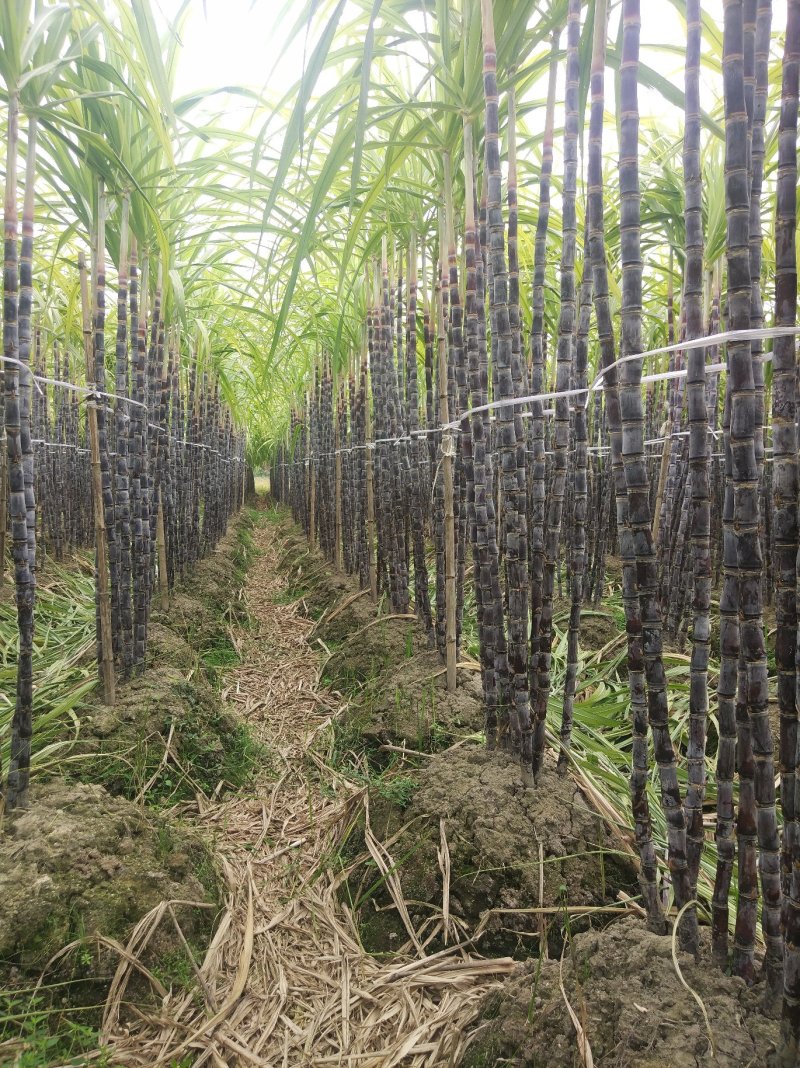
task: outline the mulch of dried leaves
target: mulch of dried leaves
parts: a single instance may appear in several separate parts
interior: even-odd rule
[[[446,890],[436,931],[415,932],[404,903],[388,843],[379,843],[367,826],[366,845],[385,879],[409,935],[406,945],[388,961],[371,957],[361,946],[356,922],[339,890],[347,874],[329,862],[358,809],[368,807],[365,789],[333,769],[326,759],[333,719],[341,712],[341,700],[320,684],[322,657],[308,641],[313,624],[301,615],[298,604],[279,604],[285,585],[278,567],[282,527],[269,522],[254,531],[257,550],[242,594],[254,623],[236,634],[242,665],[230,674],[224,698],[253,729],[272,759],[253,789],[225,801],[200,797],[182,813],[213,837],[226,892],[223,909],[203,962],[193,962],[195,988],[164,991],[153,977],[153,989],[161,1004],[156,1012],[130,1009],[125,992],[133,973],[148,974],[139,958],[161,922],[176,922],[166,903],[142,919],[122,955],[105,1010],[101,1038],[115,1065],[156,1067],[175,1064],[295,1066],[326,1065],[378,1068],[456,1065],[464,1051],[466,1029],[488,989],[514,967],[509,959],[485,960],[459,945],[428,956],[424,946],[449,922]],[[439,862],[446,868],[449,859],[444,847]]]

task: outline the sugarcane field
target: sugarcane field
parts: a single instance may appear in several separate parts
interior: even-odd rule
[[[0,0],[0,173],[4,190],[3,353],[0,362],[0,1068],[698,1068],[800,1068],[800,386],[798,300],[800,0]]]

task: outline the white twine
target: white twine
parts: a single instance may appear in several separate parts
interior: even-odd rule
[[[402,435],[396,438],[385,438],[314,456],[314,461],[337,456],[343,453],[375,448],[379,444],[395,445],[430,435],[465,432],[463,425],[471,416],[546,400],[554,400],[585,395],[584,408],[588,408],[591,394],[600,390],[605,376],[620,365],[631,361],[648,359],[655,356],[704,348],[714,348],[729,341],[765,340],[800,334],[800,326],[779,326],[721,332],[620,357],[600,372],[589,386],[558,391],[551,391],[493,401],[467,410],[454,420],[436,427],[416,430],[410,435]],[[640,382],[645,383],[686,378],[688,374],[687,367],[670,371],[643,375]],[[705,374],[716,373],[726,369],[726,363],[718,362],[706,366]],[[771,362],[772,356],[767,352],[756,359],[762,363]],[[668,441],[668,437],[646,440],[645,445]],[[709,432],[717,438],[722,433],[709,428]],[[542,414],[554,414],[553,408],[543,410]],[[595,448],[588,451],[607,451],[607,447]],[[522,417],[532,417],[532,413],[522,413]],[[669,437],[685,436],[686,431]],[[290,462],[279,466],[292,466]]]
[[[240,457],[233,457],[226,460],[220,451],[201,443],[191,442],[176,438],[171,439],[186,445],[206,449],[215,453],[223,464],[239,464],[247,462]],[[90,453],[90,449],[66,443],[50,441],[43,439],[35,439],[31,438],[31,444],[54,448],[62,448],[71,449],[81,453]],[[112,452],[107,452],[108,458],[114,458],[118,456],[118,453]],[[288,463],[281,466],[290,466]]]
[[[520,397],[506,398],[469,409],[463,413],[452,423],[447,425],[446,429],[452,429],[473,415],[504,408],[519,406],[550,399],[561,399],[576,396],[586,396],[585,407],[589,404],[590,395],[602,388],[603,379],[612,371],[622,364],[637,360],[642,360],[665,354],[703,348],[710,348],[729,341],[766,339],[800,334],[800,325],[757,329],[728,331],[620,357],[607,367],[602,369],[588,387],[538,393]],[[643,376],[641,383],[686,378],[689,371],[685,368]],[[726,370],[726,363],[715,363],[706,367],[706,374]],[[760,356],[759,362],[771,362],[771,353]]]
[[[602,370],[591,385],[590,390],[596,390],[606,374],[619,365],[638,359],[648,358],[659,355],[717,346],[732,341],[763,340],[792,335],[800,334],[800,326],[779,326],[727,331],[673,344],[620,357],[607,368]],[[725,370],[726,363],[713,364],[706,368],[706,373]],[[680,372],[666,372],[665,375],[671,377],[686,377],[687,370],[682,368]],[[769,362],[772,354],[763,354],[758,362]],[[647,376],[646,380],[656,380]]]
[[[28,377],[34,382],[40,395],[44,395],[37,383],[42,383],[60,387],[66,390],[89,396],[104,397],[110,399],[123,401],[129,404],[147,409],[147,405],[124,396],[99,390],[94,388],[52,378],[35,373],[31,369],[30,364],[15,358],[1,355],[0,362],[16,366],[21,370],[27,373]]]
[[[16,358],[0,355],[0,362],[14,365],[27,373],[28,377],[32,380],[40,395],[44,396],[43,392],[39,387],[39,383],[49,384],[55,386],[84,395],[87,399],[102,398],[119,401],[146,410],[150,410],[147,404],[119,394],[48,377],[33,372],[29,364]],[[167,435],[170,439],[192,447],[207,449],[215,453],[222,458],[223,453],[203,443],[193,442]],[[50,442],[39,439],[32,439],[37,444],[75,448],[79,447],[60,443]],[[241,458],[237,457],[230,460],[222,460],[226,463],[239,463],[244,462]],[[146,426],[161,431],[163,428],[156,424],[147,422]],[[104,411],[112,411],[108,405],[102,405]],[[82,449],[78,451],[90,451]]]
[[[71,449],[81,453],[87,453],[91,450],[68,443],[55,442],[42,439],[35,439],[31,438],[31,443],[37,445],[42,445],[47,447]]]

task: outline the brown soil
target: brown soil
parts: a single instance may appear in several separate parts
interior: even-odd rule
[[[249,522],[245,516],[233,524],[214,552],[194,566],[192,577],[173,592],[168,613],[155,612],[150,625],[147,669],[144,673],[118,685],[115,706],[108,708],[96,696],[84,714],[75,755],[89,757],[89,764],[77,763],[76,776],[96,780],[114,794],[137,800],[146,789],[148,802],[161,802],[193,799],[198,790],[205,793],[240,786],[248,775],[248,741],[237,719],[227,711],[215,687],[218,663],[236,663],[237,655],[230,638],[230,623],[243,615],[237,595],[241,578],[238,562],[240,530]]]
[[[317,623],[309,640],[322,648],[326,655],[323,677],[328,686],[345,694],[355,694],[364,684],[428,647],[413,617],[396,617],[382,604],[378,610],[354,578],[330,570],[318,553],[310,553],[305,543],[292,540],[282,559],[282,570],[291,578],[302,612]]]
[[[466,1026],[495,976],[508,973],[510,961],[493,962],[463,954],[444,959],[418,960],[414,953],[397,962],[379,961],[362,950],[353,913],[340,898],[342,840],[366,797],[365,787],[326,761],[332,749],[331,715],[342,702],[318,684],[325,653],[314,641],[311,622],[300,614],[300,599],[278,571],[277,560],[288,525],[272,512],[254,534],[261,559],[248,575],[244,595],[252,616],[249,628],[233,635],[242,649],[242,662],[225,680],[234,707],[276,756],[277,774],[259,776],[250,790],[224,800],[214,798],[183,810],[214,838],[225,889],[225,904],[216,935],[199,966],[199,984],[168,992],[157,1009],[130,1021],[107,1015],[102,1035],[112,1063],[147,1068],[156,1063],[187,1064],[212,1059],[215,1064],[317,1064],[329,1059],[351,1063],[440,1065],[459,1061]],[[408,974],[397,975],[396,964],[407,964]]]
[[[710,965],[678,951],[678,961],[685,980],[701,999],[707,1011],[716,1057],[712,1055],[709,1034],[699,1004],[681,983],[672,958],[672,938],[651,934],[640,920],[626,919],[601,930],[579,934],[568,944],[563,961],[563,983],[566,996],[588,1039],[596,1068],[693,1068],[708,1063],[724,1068],[766,1065],[778,1040],[780,1024],[762,1015],[759,990],[749,990],[741,979],[726,976]],[[571,1021],[559,983],[560,962],[531,960],[520,966],[497,991],[487,996],[473,1042],[461,1064],[466,1068],[578,1068],[582,1063],[575,1026]]]
[[[588,608],[582,610],[579,639],[579,645],[584,654],[590,654],[604,648],[617,638],[620,642],[620,646],[615,648],[624,648],[625,625],[614,618],[611,612],[604,610],[602,606],[596,609]]]
[[[490,753],[481,747],[461,747],[431,757],[417,775],[418,786],[402,815],[381,805],[373,820],[379,838],[395,832],[401,819],[408,826],[391,848],[405,897],[410,901],[411,920],[419,927],[443,906],[443,879],[437,854],[441,847],[441,819],[450,857],[449,909],[460,937],[471,937],[480,929],[479,948],[484,953],[522,955],[537,952],[542,931],[552,952],[560,952],[564,937],[565,913],[572,906],[602,906],[614,902],[619,889],[635,892],[636,874],[599,817],[588,807],[572,779],[559,777],[549,754],[540,783],[533,790],[523,785],[517,761],[502,753]],[[404,930],[383,888],[363,902],[361,912],[365,941],[374,952],[394,949],[405,937]],[[604,913],[581,914],[568,919],[572,931],[604,920]],[[365,872],[357,893],[363,898],[376,873]],[[557,911],[542,915],[509,911],[543,907]]]
[[[353,694],[365,683],[377,677],[391,667],[410,657],[421,648],[419,631],[414,619],[400,619],[388,617],[375,617],[374,610],[370,605],[371,615],[366,623],[349,630],[350,620],[343,618],[347,613],[334,621],[340,636],[338,646],[332,648],[329,640],[325,638],[325,627],[321,628],[320,636],[332,653],[325,666],[323,679],[332,688],[346,694]]]
[[[614,904],[618,890],[638,892],[635,870],[597,814],[588,807],[572,778],[560,778],[549,755],[542,780],[535,790],[525,789],[516,760],[463,742],[484,728],[480,674],[461,669],[456,694],[447,694],[440,658],[429,650],[416,620],[378,620],[375,606],[352,578],[333,572],[299,535],[287,537],[279,562],[302,609],[317,622],[311,636],[330,653],[323,676],[330,686],[352,696],[341,720],[346,746],[367,747],[373,764],[380,747],[391,746],[432,753],[444,750],[418,767],[403,760],[392,770],[404,781],[381,780],[370,792],[371,827],[379,840],[388,841],[413,924],[423,938],[432,933],[442,913],[444,882],[439,860],[441,817],[450,856],[450,939],[478,934],[480,951],[521,956],[537,951],[543,934],[552,952],[559,952],[564,940],[564,907]],[[362,938],[371,953],[394,953],[407,941],[408,931],[371,859],[356,864],[346,888],[357,907]],[[605,922],[603,913],[581,913],[568,920],[573,931]],[[351,835],[346,853],[353,858],[365,844],[363,823]],[[616,636],[617,627],[611,618],[589,616],[599,621],[608,637]],[[558,910],[544,915],[509,911],[534,907]],[[430,949],[444,946],[441,929],[431,937]],[[398,756],[389,750],[377,758],[379,768]]]
[[[91,944],[91,935],[100,934],[124,943],[137,920],[164,899],[211,903],[216,902],[215,877],[208,850],[200,838],[162,816],[157,828],[141,808],[94,785],[70,785],[54,782],[31,787],[30,808],[5,816],[4,834],[0,838],[0,959],[12,970],[3,977],[11,983],[25,975],[37,978],[48,960],[72,940],[86,937],[88,949],[68,956],[55,970],[61,976],[91,975],[94,985],[108,979],[118,963],[118,955]],[[185,936],[190,941],[208,933],[216,911],[182,905],[174,907]],[[162,925],[163,936],[158,946],[159,953],[182,949],[172,925]]]
[[[100,781],[110,792],[134,800],[146,793],[149,802],[173,801],[191,798],[198,789],[205,793],[240,785],[239,770],[231,761],[231,754],[242,746],[241,728],[223,706],[219,696],[196,674],[190,682],[180,667],[153,667],[120,691],[112,709],[98,704],[85,717],[82,738],[75,752],[92,760],[87,769],[78,774]]]
[[[480,675],[463,669],[458,674],[458,687],[454,693],[447,693],[445,672],[436,653],[422,651],[409,658],[404,658],[367,683],[361,693],[345,714],[345,722],[357,727],[368,745],[385,745],[404,746],[426,752],[435,752],[483,729],[484,719]]]
[[[181,901],[156,924],[138,958],[165,987],[191,985],[194,967],[182,938],[186,939],[195,958],[201,958],[217,913],[218,881],[209,845],[194,831],[145,805],[189,801],[246,782],[263,756],[245,727],[227,710],[217,689],[220,667],[236,657],[230,627],[242,617],[239,598],[244,552],[242,529],[249,521],[242,516],[211,555],[195,566],[185,584],[174,591],[169,613],[155,612],[151,622],[147,670],[129,681],[118,681],[115,707],[107,708],[95,694],[82,710],[80,737],[59,771],[65,778],[38,776],[32,784],[29,809],[7,815],[0,832],[0,990],[5,990],[4,1010],[12,1014],[2,1034],[4,1052],[26,1046],[24,1033],[15,1034],[14,1015],[34,1012],[22,989],[31,988],[52,956],[71,943],[77,943],[45,972],[40,998],[55,1008],[40,1026],[58,1031],[58,1013],[82,1009],[80,1020],[89,1025],[99,1022],[99,1009],[121,957],[104,939],[125,946],[140,921],[165,900]],[[150,982],[137,975],[129,991],[145,1007],[153,1004]]]

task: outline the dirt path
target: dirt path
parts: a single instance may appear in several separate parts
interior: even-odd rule
[[[356,924],[338,893],[344,874],[334,875],[333,861],[344,830],[367,800],[363,787],[344,778],[325,759],[331,739],[330,722],[341,711],[340,702],[320,685],[321,656],[308,641],[312,625],[294,604],[284,604],[286,583],[278,568],[283,528],[262,518],[254,532],[256,550],[243,592],[253,625],[237,634],[242,665],[231,673],[225,695],[265,746],[269,759],[252,792],[220,803],[201,799],[186,815],[213,837],[226,889],[224,908],[204,960],[196,967],[196,989],[169,992],[156,1013],[131,1019],[121,1007],[137,953],[165,916],[164,908],[144,918],[134,933],[112,989],[101,1038],[115,1065],[135,1066],[334,1065],[363,1068],[458,1065],[463,1051],[465,1027],[490,986],[510,970],[511,961],[476,958],[457,948],[427,957],[410,952],[384,961],[367,955],[360,945]],[[367,834],[368,845],[379,868],[388,865],[388,853]]]

